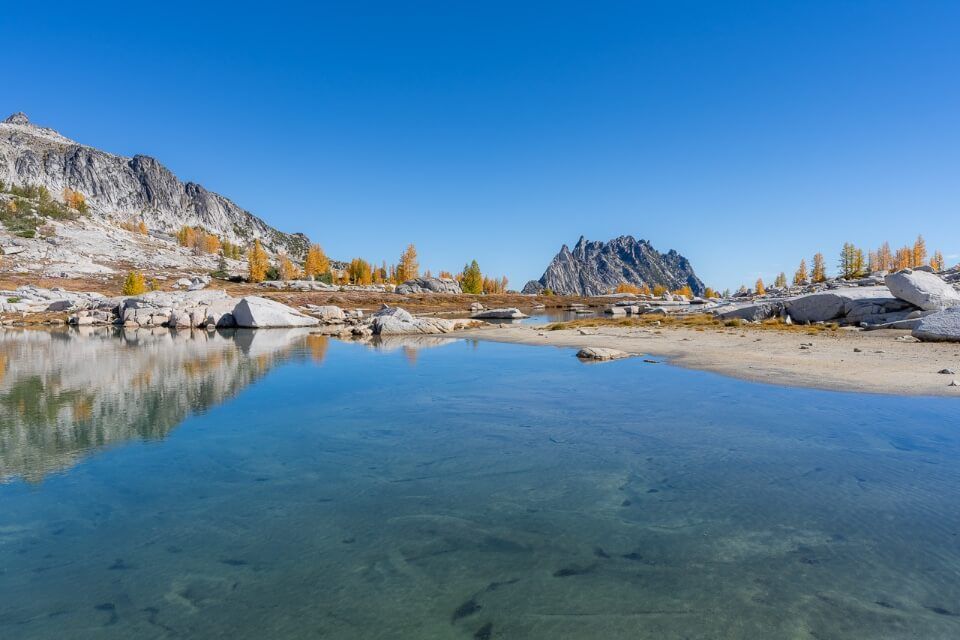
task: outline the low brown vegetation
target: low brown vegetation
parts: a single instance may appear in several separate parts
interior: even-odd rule
[[[704,313],[667,316],[649,314],[625,318],[588,318],[550,324],[546,328],[551,331],[591,327],[641,327],[684,328],[700,330],[712,329],[720,331],[733,328],[747,330],[773,330],[817,334],[826,331],[835,331],[840,327],[835,323],[806,325],[796,324],[787,324],[778,318],[769,319],[759,323],[751,323],[741,320],[721,320],[709,314]]]

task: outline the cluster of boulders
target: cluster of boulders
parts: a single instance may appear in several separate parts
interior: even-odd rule
[[[70,316],[68,323],[79,325],[121,325],[127,328],[152,327],[191,328],[205,328],[210,329],[230,327],[251,328],[284,327],[311,327],[320,324],[318,319],[275,301],[251,295],[240,299],[232,298],[223,290],[196,290],[183,292],[152,292],[140,296],[117,298],[102,298],[95,308],[82,309]]]
[[[59,288],[48,289],[31,285],[25,285],[13,290],[0,290],[0,312],[7,313],[27,313],[60,312],[97,307],[104,298],[102,294],[90,292],[77,292],[69,291]]]
[[[437,293],[442,294],[462,294],[462,289],[457,281],[449,278],[421,277],[396,285],[386,283],[359,285],[348,284],[344,285],[327,284],[318,280],[271,280],[260,283],[260,287],[281,290],[306,291],[331,291],[383,293],[393,292],[404,295]]]
[[[191,278],[181,278],[175,281],[172,286],[173,289],[185,289],[189,291],[195,291],[205,288],[209,283],[211,279],[210,275],[205,275],[201,276],[195,276]]]
[[[432,317],[416,317],[402,308],[385,306],[371,317],[371,330],[374,335],[442,334],[478,325],[476,321],[460,319],[447,319]]]
[[[261,282],[259,286],[263,288],[282,290],[309,291],[339,291],[341,287],[316,280],[271,280],[269,281]]]
[[[747,302],[735,302],[717,307],[714,314],[721,319],[735,319],[757,322],[772,318],[780,318],[789,323],[815,323],[832,322],[869,329],[891,328],[912,330],[915,337],[924,340],[941,340],[960,341],[960,291],[956,282],[960,282],[960,274],[937,274],[927,267],[885,274],[880,285],[876,276],[865,282],[857,281],[854,286],[841,287],[837,286],[794,297],[760,297]]]
[[[276,301],[256,296],[233,298],[220,289],[193,289],[174,291],[156,291],[137,296],[111,297],[96,293],[73,292],[29,286],[11,291],[1,291],[0,311],[31,313],[51,311],[69,312],[68,324],[80,326],[117,325],[132,329],[141,328],[234,328],[310,327],[323,334],[344,337],[364,337],[374,335],[419,335],[442,334],[481,324],[473,319],[447,319],[432,317],[416,317],[402,308],[386,306],[368,317],[360,310],[347,310],[331,305],[307,305],[299,310]],[[482,304],[474,316],[500,318],[521,318],[527,317],[516,308],[482,311]]]
[[[462,290],[460,284],[455,280],[447,278],[425,277],[422,277],[407,281],[396,287],[395,292],[399,294],[403,294],[407,295],[412,294],[434,293],[453,294],[462,294]]]

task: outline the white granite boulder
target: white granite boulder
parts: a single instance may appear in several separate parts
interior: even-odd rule
[[[916,309],[913,305],[890,294],[886,287],[848,287],[801,296],[784,302],[785,311],[795,322],[806,323],[826,322],[841,320],[850,323],[870,322],[872,318],[875,322],[882,322],[887,314],[908,313]]]
[[[914,305],[924,310],[933,310],[937,311],[953,307],[960,306],[960,293],[937,275],[924,270],[910,269],[905,269],[899,272],[886,275],[885,283],[893,295]]]
[[[320,322],[315,318],[304,314],[279,302],[255,296],[248,296],[241,299],[234,308],[232,313],[236,326],[243,328],[296,327],[316,326]]]
[[[716,317],[721,320],[744,320],[754,322],[760,321],[779,316],[783,310],[783,303],[776,301],[769,301],[731,307],[723,307],[717,310]]]
[[[463,294],[458,281],[447,278],[422,277],[407,281],[396,287],[395,293],[404,294],[436,293],[455,294]]]
[[[415,317],[405,310],[398,307],[386,307],[372,316],[371,327],[374,335],[402,335],[425,334],[439,334],[448,333],[467,326],[468,322],[461,320],[453,320],[429,317]]]
[[[913,336],[923,341],[960,342],[960,307],[955,307],[928,315],[922,318],[912,332]]]
[[[471,318],[478,319],[521,319],[529,317],[517,308],[499,308],[497,309],[493,309],[485,310],[472,314]]]

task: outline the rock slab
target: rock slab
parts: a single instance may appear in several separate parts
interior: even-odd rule
[[[960,306],[931,314],[922,318],[912,332],[913,336],[923,341],[954,342],[960,342]]]
[[[960,293],[937,275],[926,271],[909,269],[905,269],[897,273],[889,274],[885,277],[885,283],[893,295],[914,305],[920,309],[938,311],[954,307],[960,306]]]
[[[316,326],[320,323],[317,319],[306,315],[278,302],[255,296],[242,297],[233,310],[233,317],[237,327],[245,328],[298,327]]]

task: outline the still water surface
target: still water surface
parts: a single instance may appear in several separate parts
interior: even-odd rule
[[[221,334],[0,332],[0,639],[212,638],[651,638],[960,638],[960,403],[946,399],[897,398],[777,388],[633,360],[586,366],[567,350],[438,339],[394,340],[375,346],[331,341],[297,331]]]

